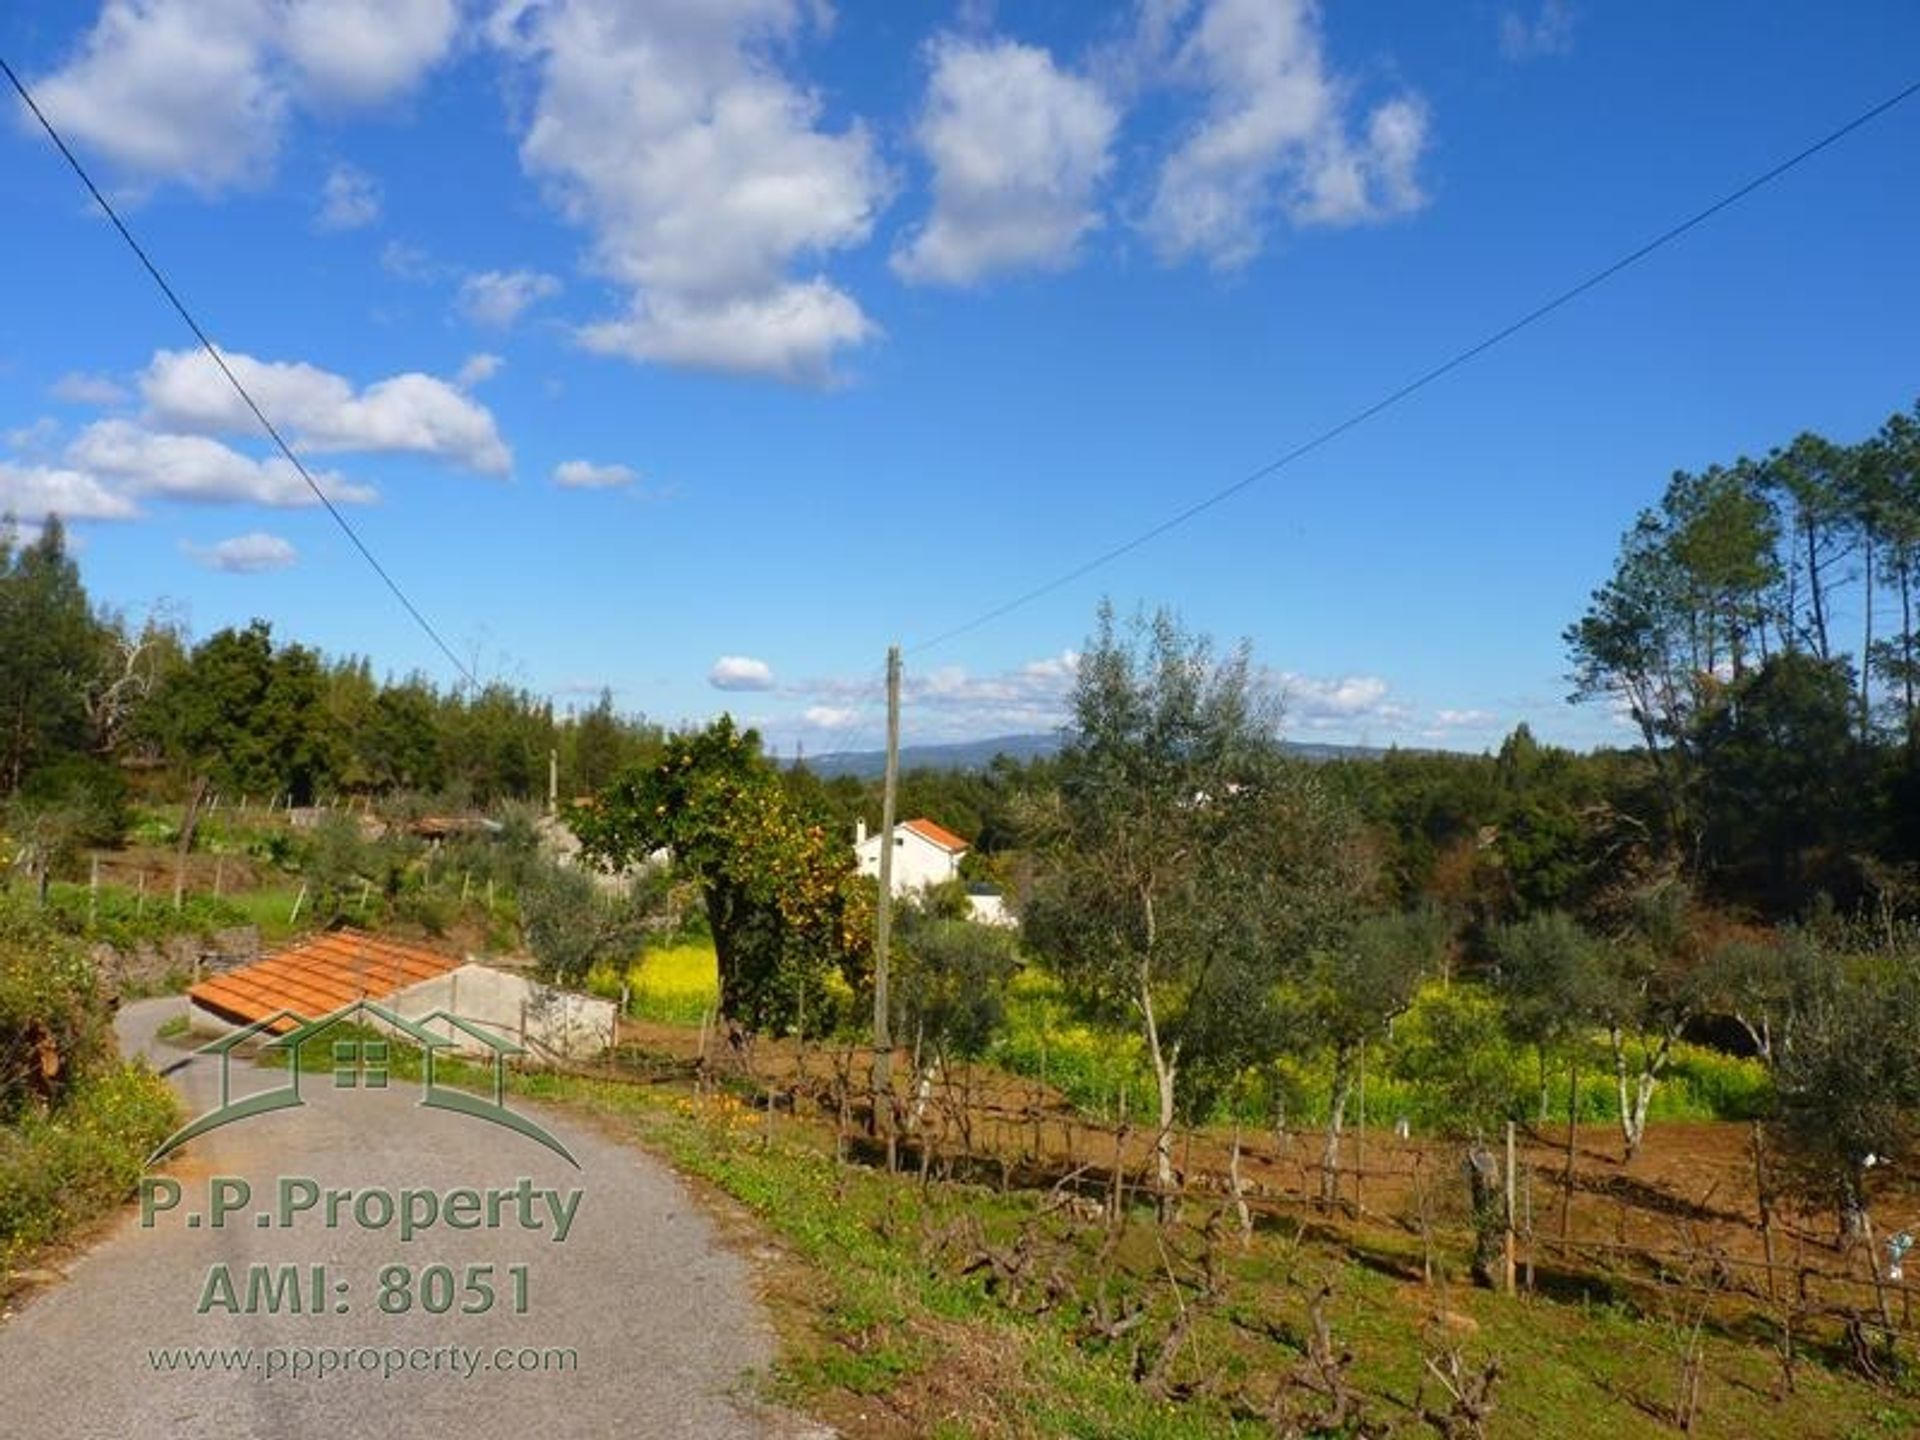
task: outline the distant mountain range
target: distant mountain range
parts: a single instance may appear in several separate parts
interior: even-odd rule
[[[986,769],[997,756],[1004,755],[1020,762],[1053,755],[1061,748],[1062,738],[1057,732],[1008,735],[961,743],[902,746],[899,765],[903,772],[918,769],[973,771]],[[884,750],[832,752],[804,758],[807,767],[825,779],[848,775],[862,779],[876,778],[884,774]],[[1291,754],[1310,761],[1376,759],[1387,753],[1383,748],[1287,741],[1282,746]]]

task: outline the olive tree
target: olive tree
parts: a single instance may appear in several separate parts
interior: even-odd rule
[[[1449,939],[1446,921],[1434,910],[1423,910],[1400,914],[1368,916],[1333,936],[1310,955],[1306,972],[1292,994],[1302,1023],[1297,1037],[1331,1053],[1332,1074],[1322,1167],[1322,1199],[1330,1204],[1337,1198],[1339,1143],[1362,1049],[1369,1038],[1384,1038],[1391,1022],[1408,1008],[1422,980],[1435,971]]]
[[[1278,702],[1254,675],[1245,646],[1222,658],[1165,610],[1120,626],[1105,605],[1076,673],[1069,736],[1056,765],[1057,785],[1030,816],[1041,860],[1024,918],[1027,939],[1084,1004],[1131,1016],[1138,1025],[1158,1095],[1156,1170],[1163,1188],[1173,1182],[1171,1136],[1188,1068],[1223,1070],[1253,1062],[1272,1037],[1269,1019],[1277,984],[1321,942],[1363,865],[1346,813],[1315,778],[1285,761],[1277,746]]]
[[[609,893],[584,869],[545,863],[534,865],[518,893],[524,938],[535,959],[538,977],[556,985],[577,987],[584,984],[596,966],[628,959],[638,952],[651,925],[650,890],[634,882]]]
[[[1673,1048],[1690,1021],[1705,1009],[1713,977],[1700,952],[1701,918],[1685,885],[1669,880],[1633,896],[1627,925],[1602,948],[1603,963],[1595,996],[1598,1015],[1609,1039],[1626,1161],[1631,1163],[1642,1146],[1652,1098],[1673,1057]]]
[[[1920,1147],[1920,977],[1910,956],[1889,966],[1846,968],[1833,964],[1801,1009],[1790,1041],[1776,1053],[1774,1074],[1778,1106],[1775,1137],[1789,1160],[1789,1175],[1803,1196],[1833,1206],[1845,1233],[1871,1238],[1867,1178],[1871,1169],[1908,1162]]]
[[[1497,928],[1490,938],[1498,969],[1496,977],[1505,1006],[1508,1027],[1517,1039],[1534,1047],[1537,1064],[1538,1095],[1537,1120],[1546,1120],[1548,1097],[1548,1054],[1556,1048],[1564,1048],[1569,1072],[1569,1116],[1578,1116],[1580,1042],[1610,1008],[1612,974],[1601,941],[1562,912],[1549,911]]]

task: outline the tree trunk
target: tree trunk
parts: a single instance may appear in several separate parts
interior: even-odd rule
[[[1669,1056],[1673,1042],[1678,1036],[1678,1026],[1673,1026],[1664,1031],[1657,1047],[1649,1050],[1643,1035],[1641,1042],[1641,1065],[1635,1077],[1630,1099],[1623,1036],[1618,1027],[1610,1027],[1609,1034],[1613,1049],[1615,1074],[1625,1149],[1624,1161],[1628,1163],[1635,1159],[1642,1145],[1650,1102]]]
[[[1495,1288],[1502,1267],[1505,1218],[1499,1163],[1477,1138],[1468,1149],[1464,1162],[1469,1191],[1471,1221],[1474,1234],[1472,1273],[1475,1283],[1487,1288]]]
[[[1757,1024],[1742,1013],[1736,1010],[1733,1017],[1748,1037],[1762,1063],[1771,1070],[1773,1059],[1769,1018],[1763,1014]]]
[[[1337,1202],[1339,1191],[1339,1144],[1344,1118],[1344,1113],[1352,1088],[1352,1054],[1349,1048],[1343,1045],[1335,1051],[1333,1081],[1321,1168],[1321,1201],[1329,1207]]]
[[[1871,736],[1870,686],[1873,626],[1874,572],[1874,545],[1870,534],[1865,540],[1864,581],[1863,601],[1864,607],[1864,636],[1860,667],[1859,686],[1860,732],[1862,744],[1869,743]]]
[[[1648,1108],[1657,1083],[1657,1076],[1649,1069],[1643,1069],[1636,1079],[1633,1114],[1626,1158],[1630,1161],[1635,1158],[1643,1142]]]
[[[1900,588],[1902,611],[1902,671],[1907,742],[1910,748],[1920,741],[1920,717],[1916,713],[1912,607],[1911,602],[1911,559],[1903,561],[1900,568]]]
[[[1810,518],[1805,525],[1810,600],[1812,605],[1817,654],[1823,662],[1830,658],[1824,599],[1816,556],[1817,527]]]
[[[23,776],[26,741],[26,723],[28,712],[28,699],[23,695],[17,709],[9,768],[9,793],[17,792]]]
[[[1155,937],[1155,917],[1152,897],[1149,892],[1143,898],[1147,944],[1141,956],[1137,980],[1139,1004],[1158,1093],[1159,1124],[1155,1142],[1156,1177],[1163,1201],[1172,1192],[1175,1182],[1171,1153],[1179,1043],[1163,1049],[1154,1006],[1152,983],[1152,948]]]
[[[1251,1242],[1254,1232],[1254,1223],[1245,1198],[1244,1184],[1241,1173],[1241,1123],[1236,1115],[1228,1172],[1229,1190],[1244,1247]]]
[[[1171,1157],[1173,1127],[1175,1115],[1175,1089],[1176,1069],[1170,1058],[1165,1060],[1156,1057],[1154,1062],[1155,1076],[1158,1094],[1158,1127],[1155,1144],[1156,1179],[1163,1193],[1171,1193],[1175,1186],[1175,1173]]]
[[[1843,1179],[1839,1220],[1842,1241],[1857,1241],[1869,1234],[1869,1218],[1865,1194],[1864,1175],[1859,1166],[1852,1165]],[[1869,1253],[1869,1263],[1877,1265],[1878,1257]]]
[[[718,1013],[724,1019],[736,1019],[740,1006],[738,970],[734,958],[734,936],[730,903],[718,887],[704,887],[704,896],[710,930],[715,947],[718,988]]]
[[[1639,1141],[1632,1124],[1623,1033],[1617,1025],[1610,1026],[1608,1032],[1613,1057],[1619,1116],[1625,1150],[1625,1160],[1630,1162],[1637,1152]]]

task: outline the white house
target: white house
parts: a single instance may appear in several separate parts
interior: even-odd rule
[[[965,841],[928,819],[918,818],[895,825],[891,888],[896,897],[958,878],[960,859],[969,847]],[[856,826],[855,847],[859,873],[878,878],[883,835],[868,835],[864,820]]]

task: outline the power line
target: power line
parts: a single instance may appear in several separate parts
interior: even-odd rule
[[[918,654],[969,633],[1070,584],[1153,541],[1378,416],[1656,252],[1919,93],[1919,79],[1684,220],[1378,400],[1230,484],[1206,496],[1155,525],[1058,576],[961,624],[907,648],[906,654]]]
[[[476,677],[399,585],[320,486],[271,420],[267,417],[149,255],[145,251],[37,103],[10,64],[0,56],[0,69],[95,201],[242,401],[345,535],[410,616],[474,689],[480,688]]]

